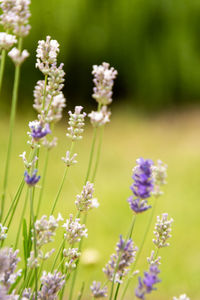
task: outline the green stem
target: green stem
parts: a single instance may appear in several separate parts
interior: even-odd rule
[[[156,206],[157,201],[155,201],[153,208],[152,208],[150,216],[146,228],[141,244],[139,248],[138,253],[136,257],[135,261],[131,270],[130,273],[131,274],[133,273],[136,267],[137,263],[139,259],[144,246],[145,241],[147,236],[150,229],[150,228],[154,214]],[[129,277],[125,286],[124,290],[122,294],[121,300],[123,300],[129,285],[131,280],[131,277]]]
[[[92,182],[94,183],[98,167],[99,164],[101,151],[103,138],[104,130],[104,126],[102,126],[100,130],[101,130],[100,132],[100,136],[98,148],[97,152],[96,161],[93,174],[92,178]]]
[[[44,94],[42,106],[42,110],[46,109],[45,108],[46,93],[47,82],[48,76],[49,75],[45,75],[44,91]]]
[[[20,196],[25,183],[23,178],[22,180],[13,199],[9,209],[5,218],[3,222],[4,227],[6,223],[10,214],[12,211],[15,204],[15,202],[19,197]]]
[[[20,233],[21,229],[21,227],[23,220],[27,205],[28,196],[29,192],[29,187],[27,187],[27,191],[26,194],[23,208],[19,224],[17,235],[15,244],[15,248],[16,250],[18,245]]]
[[[37,248],[36,233],[34,224],[35,220],[34,214],[33,201],[33,188],[31,188],[30,193],[30,206],[31,220],[32,226],[31,224],[33,231],[33,236],[34,242],[33,240],[34,248],[34,256],[36,260],[37,256]],[[37,300],[37,296],[38,282],[38,273],[37,266],[35,266],[35,299]]]
[[[53,214],[57,203],[61,192],[64,185],[65,181],[69,168],[70,167],[66,167],[65,170],[62,181],[59,188],[58,192],[54,201],[53,207],[52,207],[50,215],[52,215]],[[74,144],[74,142],[72,142],[70,149],[70,153],[73,152]]]
[[[49,157],[49,149],[47,149],[46,154],[44,167],[43,171],[42,180],[40,192],[38,202],[36,213],[36,217],[37,217],[39,213],[42,200],[42,198],[44,190],[45,181],[47,172],[48,161]]]
[[[0,73],[0,93],[1,91],[2,85],[4,72],[5,66],[6,55],[6,51],[7,50],[3,49],[1,54],[1,58]]]
[[[15,68],[14,87],[13,86],[12,102],[11,107],[10,122],[9,135],[8,144],[7,155],[6,160],[4,177],[3,188],[3,192],[2,196],[1,205],[0,222],[1,221],[3,216],[4,210],[5,199],[6,195],[8,179],[9,170],[11,154],[12,144],[13,132],[15,120],[16,111],[18,96],[19,83],[20,75],[20,65],[17,65]],[[20,51],[21,53],[22,47],[22,42],[23,42],[22,38],[19,38],[18,48]]]
[[[52,273],[54,269],[59,256],[61,251],[63,247],[64,242],[65,244],[65,239],[64,239],[61,244],[59,248],[58,252],[56,256],[53,264],[51,270]]]
[[[85,282],[82,282],[82,284],[79,294],[77,298],[77,300],[81,300],[82,296],[83,296],[83,292],[85,287]]]
[[[88,167],[86,175],[84,184],[86,184],[86,183],[88,180],[90,174],[93,158],[94,152],[96,140],[97,130],[96,126],[93,131],[93,136],[91,148],[90,154]]]

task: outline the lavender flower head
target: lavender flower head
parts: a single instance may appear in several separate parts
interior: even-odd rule
[[[133,174],[132,179],[133,177],[134,182],[131,187],[130,187],[133,193],[133,195],[128,198],[128,201],[132,210],[136,213],[140,213],[149,209],[152,207],[148,205],[146,199],[150,197],[154,187],[153,182],[152,176],[152,172],[151,168],[153,164],[152,160],[145,160],[142,158],[140,158],[136,161],[138,165],[133,169]]]
[[[190,300],[189,296],[188,298],[186,294],[183,294],[181,295],[177,298],[178,297],[173,297],[173,300]]]
[[[130,239],[127,241],[123,240],[122,236],[120,236],[120,240],[117,244],[116,249],[116,254],[112,254],[110,258],[110,260],[103,270],[103,271],[111,282],[114,278],[114,282],[122,283],[122,279],[129,271],[129,266],[133,263],[137,249],[138,248],[134,246],[132,239]]]
[[[114,82],[114,80],[117,76],[117,72],[113,67],[109,68],[110,66],[108,63],[104,62],[99,66],[95,65],[94,64],[92,73],[94,76],[93,83],[94,81],[95,86],[93,90],[93,92],[94,92],[92,96],[99,104],[103,105],[107,105],[111,103],[112,101],[112,90]]]
[[[154,290],[156,290],[157,289],[153,286],[156,284],[160,282],[161,280],[157,277],[160,272],[160,271],[158,268],[159,263],[157,262],[152,262],[150,265],[149,270],[148,272],[144,272],[144,276],[143,280],[140,276],[138,279],[138,286],[135,290],[135,294],[137,298],[144,300],[145,300],[145,295],[150,293]]]
[[[56,300],[59,292],[61,290],[65,283],[65,276],[60,273],[55,271],[52,275],[52,273],[48,273],[44,272],[41,278],[42,287],[40,292],[39,290],[39,299],[42,300]]]
[[[99,282],[93,281],[92,286],[91,284],[90,288],[92,292],[92,296],[95,298],[103,298],[107,297],[107,290],[108,292],[107,286],[103,286],[101,289],[101,282]]]
[[[94,206],[92,206],[92,202],[94,191],[94,184],[88,181],[85,186],[84,186],[82,191],[81,194],[76,196],[76,200],[75,203],[77,207],[78,210],[81,211],[86,212]]]
[[[169,243],[167,241],[171,236],[170,231],[171,233],[171,225],[173,221],[173,219],[168,220],[168,213],[163,213],[161,217],[159,216],[157,216],[157,222],[155,225],[155,229],[154,234],[156,238],[157,239],[153,239],[153,243],[159,248],[165,247],[169,246]]]
[[[73,220],[73,215],[71,214],[69,219],[66,220],[66,223],[61,227],[64,227],[66,232],[64,233],[64,237],[68,242],[69,244],[73,244],[80,241],[83,236],[87,237],[87,229],[85,228],[85,224],[80,224],[80,220],[79,218],[75,218],[75,220]]]
[[[7,50],[11,48],[15,43],[17,43],[16,37],[14,35],[8,34],[4,32],[0,32],[0,49],[4,49]]]
[[[77,106],[76,105],[75,110],[73,114],[70,110],[69,113],[69,120],[68,125],[69,123],[68,132],[66,135],[68,137],[72,139],[72,141],[74,141],[82,139],[82,134],[84,130],[83,131],[84,123],[84,119],[86,115],[86,113],[81,113],[81,112],[83,108],[82,106]]]
[[[110,118],[111,112],[107,110],[107,106],[103,106],[100,111],[93,111],[89,114],[88,115],[90,119],[91,123],[93,126],[94,127],[99,127],[104,125],[109,122],[110,122]]]
[[[46,135],[51,133],[51,131],[48,123],[44,124],[41,124],[43,123],[37,120],[34,121],[30,122],[29,121],[29,126],[31,130],[30,134],[29,132],[28,134],[32,137],[34,141],[38,141],[42,138],[46,136]]]
[[[37,176],[37,170],[36,168],[30,176],[26,170],[24,173],[24,178],[25,182],[29,185],[28,186],[32,187],[35,186],[40,179],[40,176]]]

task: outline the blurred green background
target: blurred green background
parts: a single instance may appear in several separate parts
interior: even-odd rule
[[[101,270],[114,250],[119,234],[126,234],[132,215],[126,200],[131,193],[129,187],[132,182],[131,177],[136,158],[141,157],[163,160],[168,166],[168,184],[165,188],[165,194],[159,199],[156,214],[167,212],[174,218],[171,246],[160,253],[162,257],[161,274],[162,283],[158,285],[158,290],[147,298],[154,300],[166,300],[185,292],[194,300],[200,299],[199,283],[200,275],[200,241],[199,236],[200,220],[199,216],[200,206],[199,201],[200,187],[199,183],[200,173],[199,169],[200,161],[200,112],[198,105],[200,94],[200,2],[196,0],[191,1],[187,0],[133,0],[33,0],[31,6],[32,16],[31,21],[32,29],[24,44],[32,56],[23,65],[19,97],[18,114],[14,138],[14,146],[9,184],[9,196],[13,196],[23,173],[23,165],[18,155],[28,149],[26,135],[29,120],[36,118],[31,114],[33,98],[32,93],[36,81],[42,78],[41,73],[35,69],[35,57],[37,41],[49,35],[60,43],[60,51],[59,62],[65,62],[66,82],[65,93],[68,100],[68,108],[78,104],[83,104],[87,113],[96,102],[90,98],[93,86],[91,73],[92,65],[107,61],[118,70],[119,74],[115,84],[112,121],[105,131],[101,162],[96,183],[96,194],[100,203],[100,208],[90,213],[88,222],[89,236],[84,245],[85,249],[91,249],[99,252],[95,265],[86,264],[86,259],[82,261],[80,278],[85,278],[87,290],[93,279],[104,280],[103,274]],[[71,211],[75,212],[74,202],[76,194],[80,193],[87,166],[92,133],[91,129],[88,125],[84,137],[77,147],[79,164],[73,167],[61,196],[58,209],[66,219]],[[56,129],[56,134],[59,138],[59,147],[52,151],[44,197],[43,212],[48,215],[64,171],[64,166],[60,158],[70,146],[65,136],[67,126],[66,117]],[[1,111],[0,126],[1,134],[0,155],[1,159],[0,178],[3,177],[4,165],[7,143],[8,119],[2,112],[8,113],[13,81],[13,64],[7,59],[6,71],[1,99],[7,99],[0,102]],[[133,237],[136,244],[140,244],[149,216],[148,212],[138,218]],[[142,271],[147,268],[146,259],[152,249],[153,223],[138,267]],[[8,245],[15,237],[17,219],[8,237]],[[134,281],[127,298],[133,300]],[[39,170],[42,170],[44,153],[42,151]],[[192,103],[195,108],[188,108]],[[149,113],[156,110],[157,114]]]
[[[120,102],[127,100],[132,105],[136,105],[144,109],[160,110],[172,106],[179,106],[185,103],[198,102],[200,98],[200,4],[199,0],[115,0],[33,0],[31,6],[32,16],[31,21],[32,29],[30,34],[25,41],[25,45],[31,54],[31,56],[24,65],[22,91],[21,96],[24,106],[32,96],[32,90],[39,76],[39,71],[35,70],[35,53],[38,39],[44,39],[47,34],[58,40],[61,46],[61,53],[59,60],[64,62],[67,79],[66,96],[78,99],[83,103],[88,103],[88,97],[91,93],[92,89],[91,69],[93,64],[99,64],[103,61],[107,61],[119,71],[115,93]],[[11,63],[9,71],[12,67]]]

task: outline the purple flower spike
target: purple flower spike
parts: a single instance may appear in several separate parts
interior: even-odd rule
[[[27,184],[31,187],[37,184],[37,183],[40,179],[40,176],[36,176],[37,172],[36,168],[33,172],[34,173],[30,176],[26,170],[24,174],[24,179]]]
[[[160,270],[158,268],[158,264],[156,263],[152,263],[150,266],[150,267],[148,272],[144,272],[144,279],[142,280],[140,276],[138,279],[138,286],[135,291],[135,293],[136,297],[140,299],[145,300],[145,294],[147,294],[152,293],[150,292],[157,289],[154,286],[155,284],[160,282],[161,281],[157,276],[160,272]]]
[[[133,177],[134,182],[131,187],[130,187],[133,193],[133,196],[128,197],[128,201],[132,210],[136,213],[140,213],[145,211],[152,207],[147,204],[147,203],[146,199],[150,197],[154,187],[153,183],[152,174],[152,169],[153,161],[148,159],[144,160],[143,158],[139,158],[136,162],[137,162],[137,166],[133,169],[133,174],[132,179]]]
[[[52,132],[51,131],[48,123],[47,123],[43,125],[42,126],[41,122],[37,121],[32,121],[34,122],[29,122],[29,126],[31,130],[30,136],[35,140],[37,141],[44,137],[48,134]]]

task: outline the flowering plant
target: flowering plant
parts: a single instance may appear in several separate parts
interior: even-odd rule
[[[5,202],[8,196],[7,186],[10,168],[10,159],[18,93],[21,65],[29,55],[27,50],[22,50],[23,39],[30,31],[29,19],[30,15],[30,0],[1,0],[0,4],[2,11],[1,22],[6,32],[0,33],[1,62],[0,73],[0,90],[1,90],[7,51],[15,66],[15,73],[10,122],[10,129],[3,188],[1,199],[0,224],[0,239],[1,243],[0,256],[0,298],[5,300],[18,299],[30,299],[51,300],[63,298],[66,284],[70,281],[69,294],[69,300],[74,299],[74,291],[82,248],[83,239],[89,234],[86,225],[89,211],[98,207],[99,203],[95,195],[94,184],[99,163],[104,126],[110,121],[110,113],[109,106],[112,102],[112,90],[117,71],[107,63],[93,66],[94,86],[92,97],[97,101],[97,110],[90,112],[88,116],[93,127],[93,137],[86,174],[81,192],[77,194],[75,202],[76,214],[54,216],[68,173],[72,166],[77,163],[78,154],[74,150],[76,144],[83,136],[86,114],[81,106],[76,106],[74,112],[69,111],[69,118],[66,136],[70,139],[71,145],[62,158],[65,165],[65,170],[55,198],[52,204],[49,217],[44,214],[40,217],[48,162],[51,149],[57,146],[57,138],[53,136],[54,128],[56,124],[62,117],[63,110],[66,106],[66,100],[62,91],[65,79],[64,64],[58,64],[59,43],[48,35],[45,40],[39,41],[36,53],[36,66],[43,75],[43,79],[37,82],[34,91],[34,108],[37,112],[37,119],[29,122],[28,143],[30,147],[30,152],[27,159],[25,150],[21,155],[25,170],[18,188],[7,210],[5,208]],[[131,187],[132,195],[127,199],[133,216],[130,228],[124,239],[121,234],[115,252],[103,269],[106,277],[105,284],[98,281],[91,282],[90,293],[93,298],[124,299],[127,289],[131,284],[132,278],[140,272],[136,268],[138,259],[142,252],[144,244],[153,216],[157,199],[162,195],[162,187],[166,182],[166,165],[160,161],[156,164],[150,159],[138,158],[133,171],[133,183]],[[159,269],[160,261],[160,249],[169,245],[168,240],[171,235],[171,225],[174,219],[168,219],[168,213],[164,213],[156,219],[153,243],[156,248],[147,260],[149,270],[144,272],[144,276],[139,276],[134,295],[139,299],[144,299],[156,289],[157,284],[161,282]],[[141,214],[151,209],[151,213],[141,245],[136,246],[132,238],[136,219]],[[26,188],[26,196],[16,230],[16,238],[12,242],[12,247],[8,244],[6,239],[10,232],[10,227],[16,215],[16,209],[22,200],[21,194]],[[46,245],[51,245],[55,238],[58,228],[62,228],[62,237],[59,248],[47,250]],[[46,153],[45,165],[42,175],[37,171],[42,150]],[[23,267],[19,269],[19,246],[24,246],[21,255],[23,262]],[[77,299],[82,298],[84,289],[82,287]],[[50,270],[45,263],[46,259],[51,261]],[[190,299],[185,295],[181,295],[179,299],[184,300]],[[154,203],[149,204],[151,195],[155,197]],[[97,136],[100,141],[96,149]],[[17,47],[12,48],[17,43]],[[38,189],[39,193],[34,192]]]

